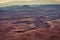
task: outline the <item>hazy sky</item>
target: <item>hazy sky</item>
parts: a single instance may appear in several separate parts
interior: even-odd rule
[[[20,5],[18,4],[22,5],[25,4],[23,5],[27,4],[25,5],[29,4],[28,5],[40,4],[40,5],[45,4],[60,4],[60,0],[0,0],[0,6],[12,5],[16,5],[16,4]]]

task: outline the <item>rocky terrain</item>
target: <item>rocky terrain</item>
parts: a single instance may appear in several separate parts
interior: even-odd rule
[[[17,6],[19,7],[15,6],[8,7],[0,8],[0,40],[60,40],[60,12],[58,11],[60,11],[59,7],[60,9],[59,5],[53,5],[55,6],[51,5],[50,6],[48,5],[47,7],[47,5],[36,7],[30,7],[27,5],[22,7]],[[19,8],[20,8],[20,9],[19,10]]]
[[[0,40],[60,40],[60,25],[59,27],[60,23],[60,22],[59,18],[58,20],[48,21],[41,24],[32,23],[35,21],[36,22],[35,20],[31,19],[28,21],[24,21],[26,20],[21,21],[11,22],[11,24],[3,24],[5,25],[1,24],[0,23],[1,28],[0,26]],[[38,21],[37,23],[39,23]],[[31,21],[32,20],[34,21]]]

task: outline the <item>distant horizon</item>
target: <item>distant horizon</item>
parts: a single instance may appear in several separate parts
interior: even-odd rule
[[[60,4],[60,0],[0,0],[0,7],[8,6],[15,5],[40,5],[53,4]]]
[[[35,6],[46,5],[60,5],[60,4],[35,4],[33,5],[28,5],[31,6]],[[0,6],[0,7],[4,7],[15,6],[23,6],[28,4],[18,5],[20,4],[16,4],[14,5],[10,5]]]

